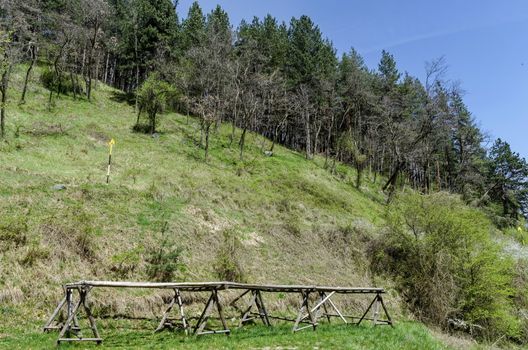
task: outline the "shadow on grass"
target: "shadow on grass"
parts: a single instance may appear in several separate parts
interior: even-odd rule
[[[130,92],[117,91],[113,91],[112,90],[110,99],[113,101],[121,103],[126,103],[131,106],[135,105],[135,94]]]

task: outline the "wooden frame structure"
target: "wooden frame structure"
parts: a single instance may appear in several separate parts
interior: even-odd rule
[[[59,330],[59,335],[57,343],[75,341],[93,341],[100,345],[102,341],[97,328],[96,321],[88,304],[88,295],[93,288],[143,288],[173,290],[173,294],[162,316],[159,324],[155,331],[161,331],[167,327],[175,327],[169,317],[175,306],[179,309],[179,325],[187,335],[222,334],[229,335],[231,331],[227,324],[223,306],[219,295],[221,291],[230,290],[243,291],[228,304],[240,313],[238,325],[240,327],[251,321],[260,319],[265,326],[272,326],[271,319],[294,322],[292,331],[296,332],[308,328],[315,330],[322,319],[330,323],[332,318],[338,318],[346,324],[360,325],[364,321],[372,321],[374,325],[387,325],[394,326],[382,297],[385,292],[382,288],[364,288],[328,287],[297,285],[265,285],[228,282],[172,283],[132,282],[102,281],[81,281],[64,285],[64,297],[58,304],[43,328],[44,331]],[[263,293],[296,293],[301,295],[301,303],[295,319],[272,315],[266,310]],[[373,299],[361,317],[345,315],[341,312],[331,298],[337,294],[349,295],[353,294],[374,295]],[[185,315],[181,292],[189,293],[204,292],[210,293],[202,312],[193,327]],[[84,337],[78,319],[83,309],[94,337]],[[207,328],[208,321],[215,309],[221,324],[222,329],[215,329]],[[246,304],[242,309],[236,304],[247,299]],[[63,322],[59,322],[61,314],[65,314]],[[384,313],[385,319],[380,318],[380,310]],[[366,317],[372,309],[373,317]]]

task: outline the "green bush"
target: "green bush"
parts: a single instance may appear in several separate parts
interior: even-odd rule
[[[387,229],[374,246],[373,257],[373,266],[376,271],[389,273],[395,277],[400,290],[412,311],[421,319],[446,327],[449,319],[457,319],[467,323],[475,336],[491,339],[504,335],[515,339],[520,335],[519,322],[514,313],[511,297],[515,294],[513,288],[513,263],[511,259],[503,256],[497,244],[492,241],[490,234],[492,226],[484,214],[465,205],[458,197],[445,193],[422,195],[412,192],[399,194],[389,207],[387,215]]]
[[[137,249],[128,250],[112,256],[111,261],[110,269],[114,274],[118,278],[126,278],[130,276],[136,269],[141,261],[141,249],[135,248]]]
[[[4,221],[0,222],[0,252],[4,252],[12,248],[15,248],[26,245],[27,241],[28,228],[26,223],[24,219],[17,217],[12,217],[7,219]]]
[[[75,92],[80,95],[83,91],[82,86],[78,83],[76,79],[72,80],[70,76],[62,75],[60,80],[52,70],[46,69],[41,73],[40,80],[44,87],[51,91],[62,94],[67,94]]]
[[[146,272],[149,279],[160,282],[169,282],[174,280],[177,276],[177,274],[181,274],[185,272],[186,266],[183,260],[183,255],[184,249],[178,246],[167,236],[168,230],[168,223],[164,222],[162,226],[161,231],[161,238],[158,245],[147,252],[147,257],[146,261],[147,265]]]
[[[215,272],[218,278],[226,281],[241,282],[245,282],[246,280],[245,274],[239,261],[242,248],[242,244],[238,236],[238,232],[233,229],[227,229],[223,231],[223,240],[216,257],[215,266]]]
[[[28,247],[26,252],[19,260],[20,264],[25,267],[30,267],[34,266],[37,261],[42,260],[49,258],[50,254],[49,249],[48,249],[37,244],[33,244]]]

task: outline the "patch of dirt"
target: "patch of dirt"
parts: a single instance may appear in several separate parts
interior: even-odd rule
[[[248,236],[243,242],[244,245],[249,246],[259,246],[265,242],[265,240],[256,232],[250,232]]]
[[[27,134],[35,136],[45,136],[62,135],[66,134],[66,129],[61,123],[55,124],[47,124],[43,122],[39,121],[32,124],[28,130],[25,130]]]
[[[92,124],[87,125],[88,134],[88,138],[93,142],[102,143],[106,144],[110,139],[110,137],[105,133],[97,130],[97,125],[92,123]]]
[[[192,218],[198,219],[198,223],[201,229],[213,233],[218,233],[231,226],[230,222],[226,219],[220,218],[213,212],[210,210],[206,210],[193,206],[188,206],[185,210]]]

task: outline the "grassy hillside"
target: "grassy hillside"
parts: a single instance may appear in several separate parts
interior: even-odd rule
[[[13,84],[7,118],[8,134],[5,142],[0,143],[0,283],[0,345],[12,346],[26,336],[49,345],[55,337],[37,335],[39,326],[60,296],[60,284],[81,279],[146,280],[148,252],[160,247],[160,241],[167,240],[182,248],[186,270],[176,278],[192,281],[217,280],[217,264],[227,231],[240,242],[234,258],[248,282],[325,284],[355,286],[381,286],[389,289],[388,307],[396,315],[402,315],[397,297],[388,281],[374,280],[367,269],[366,243],[383,222],[384,196],[371,181],[359,191],[352,187],[353,171],[341,165],[334,176],[323,168],[324,159],[306,161],[302,155],[278,146],[271,158],[262,151],[270,146],[270,141],[253,134],[249,136],[244,163],[238,160],[237,140],[230,145],[230,127],[222,124],[213,136],[209,163],[204,163],[198,121],[173,113],[161,116],[156,137],[130,132],[136,117],[132,107],[123,102],[119,92],[102,85],[97,86],[92,103],[61,96],[50,111],[47,104],[48,92],[33,78],[25,105],[17,106],[20,78],[18,71]],[[157,317],[163,304],[163,293],[143,292],[113,292],[105,292],[104,300],[95,300],[97,310],[104,306],[105,314]],[[367,348],[381,348],[376,341],[384,331],[349,332],[326,330],[321,339],[335,339],[328,347],[347,347],[351,337]],[[405,342],[391,347],[408,348],[400,344],[431,344],[431,349],[440,347],[422,327],[413,324],[388,332]],[[110,185],[105,184],[107,140],[116,139]],[[239,348],[267,345],[265,338],[252,342],[250,332],[241,334]],[[305,347],[321,340],[315,336],[303,344],[297,335],[290,345]],[[279,333],[274,344],[289,345],[288,331]],[[274,303],[295,307],[299,300],[289,297]],[[210,348],[214,344],[206,341],[191,346]],[[162,238],[162,228],[166,221],[167,232]],[[54,189],[57,184],[65,185],[65,189]],[[367,299],[354,306],[366,304]]]

